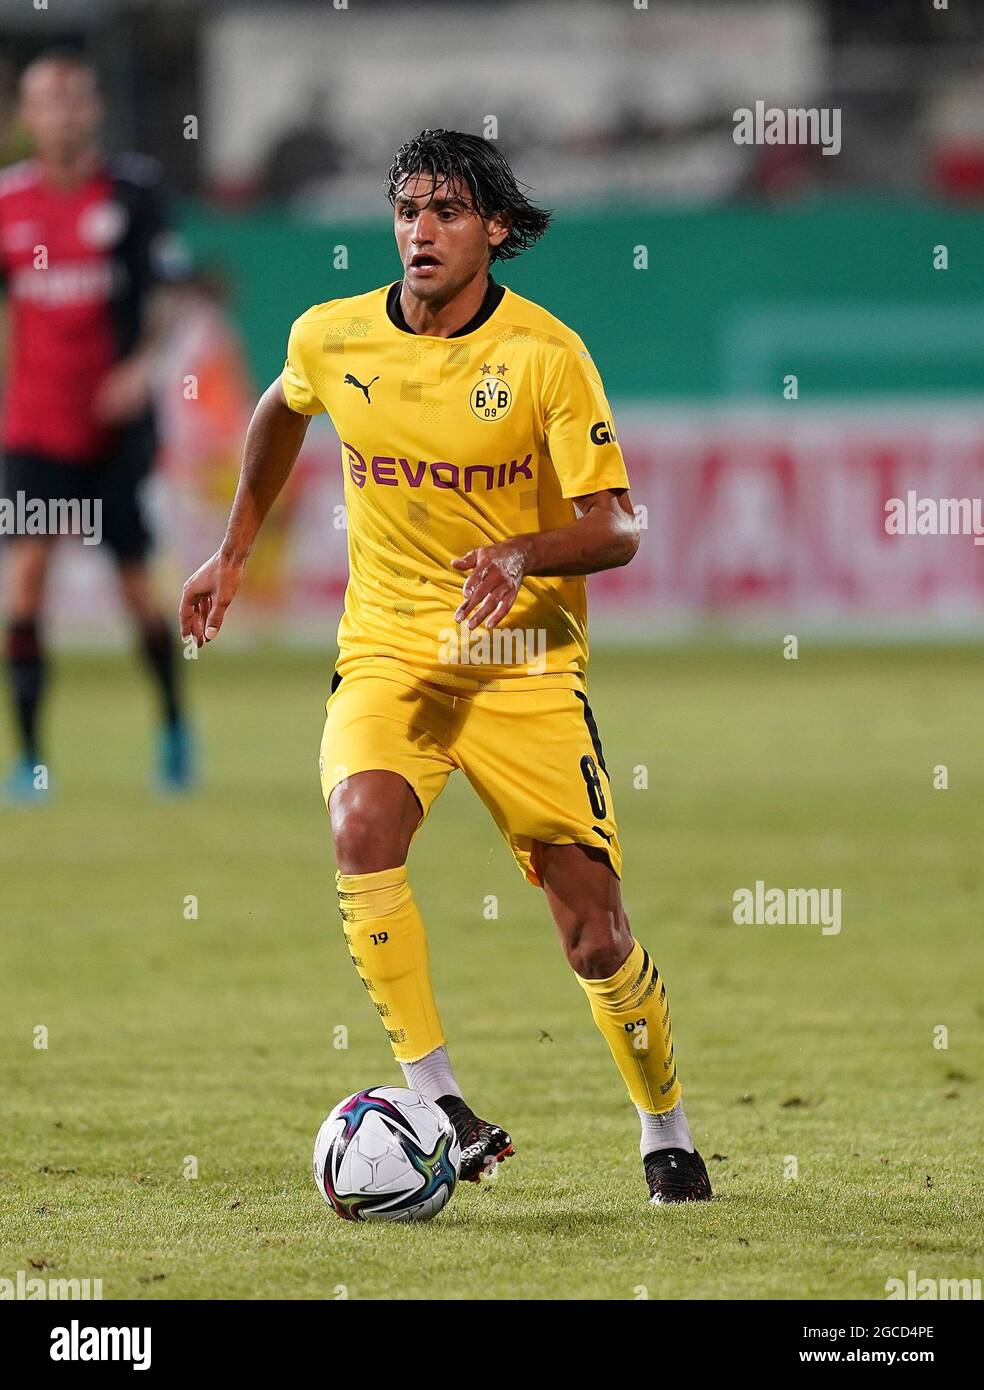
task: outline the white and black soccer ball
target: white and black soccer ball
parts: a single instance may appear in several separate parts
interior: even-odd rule
[[[460,1147],[450,1119],[440,1107],[413,1090],[381,1085],[352,1095],[337,1104],[319,1129],[314,1148],[314,1179],[322,1196],[339,1216],[348,1220],[429,1220],[446,1205],[456,1186],[460,1165]]]

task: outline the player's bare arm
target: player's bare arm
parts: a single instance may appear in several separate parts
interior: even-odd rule
[[[113,365],[101,380],[93,401],[93,411],[97,418],[109,424],[121,424],[136,417],[147,408],[151,398],[155,367],[180,316],[180,292],[172,286],[160,286],[150,295],[144,328],[132,351]]]
[[[245,563],[260,527],[291,472],[311,419],[292,410],[286,403],[280,377],[261,396],[247,429],[240,477],[223,542],[216,553],[188,579],[183,589],[179,613],[182,638],[193,637],[198,649],[218,635],[226,610],[238,591]]]
[[[473,549],[451,563],[459,571],[471,571],[464,585],[462,603],[455,614],[455,621],[467,620],[473,630],[481,621],[491,630],[510,612],[526,576],[564,576],[585,575],[626,565],[635,556],[641,535],[629,494],[626,489],[606,489],[574,499],[578,517],[573,523],[552,530],[517,536],[492,546]]]

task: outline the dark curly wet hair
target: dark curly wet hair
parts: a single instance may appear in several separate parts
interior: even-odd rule
[[[462,182],[470,191],[473,205],[482,218],[487,219],[499,214],[508,219],[510,230],[502,243],[490,250],[490,261],[511,259],[536,243],[550,225],[551,213],[532,204],[522,191],[507,161],[493,142],[465,132],[434,129],[424,131],[399,147],[387,177],[388,198],[393,205],[407,179],[414,174],[431,174],[435,181],[431,199],[442,188]]]

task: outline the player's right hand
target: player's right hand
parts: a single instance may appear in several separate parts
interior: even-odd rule
[[[234,559],[220,549],[187,580],[183,588],[179,614],[182,640],[191,636],[199,649],[218,635],[226,610],[238,591],[245,561]]]

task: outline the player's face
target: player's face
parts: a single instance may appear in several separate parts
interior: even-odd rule
[[[411,293],[422,300],[439,303],[448,302],[486,268],[491,247],[499,244],[508,235],[508,228],[497,219],[483,220],[473,207],[470,191],[466,186],[444,184],[429,174],[410,175],[397,196],[394,213],[396,238],[404,271],[404,280]]]
[[[25,74],[20,101],[20,118],[29,135],[38,154],[43,158],[66,159],[78,154],[93,141],[101,116],[100,102],[91,75],[87,69],[56,62],[45,62]]]

